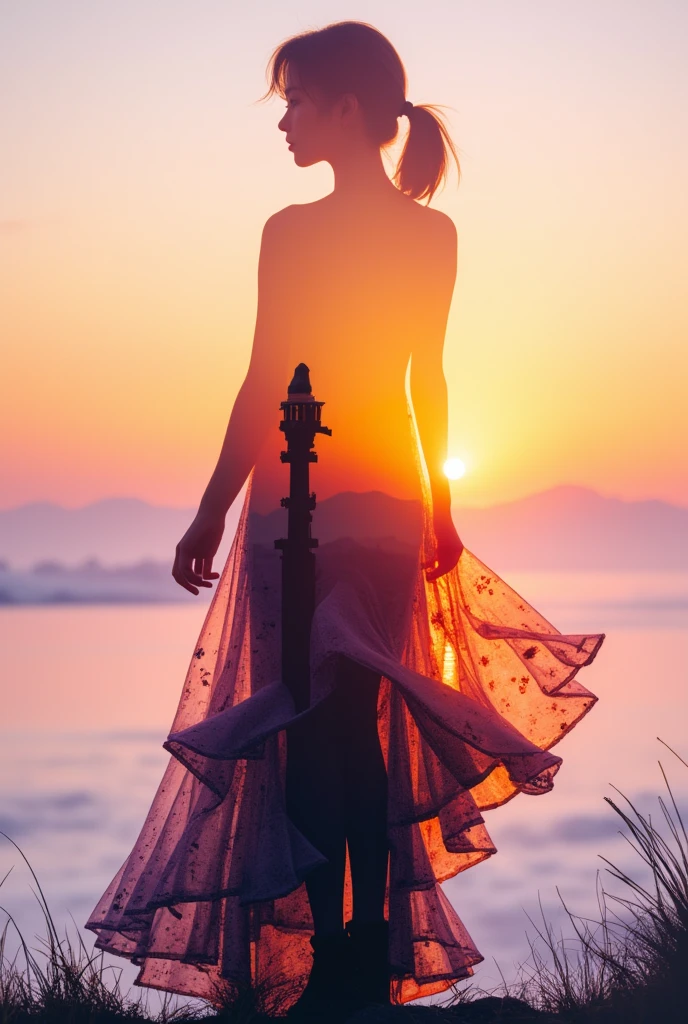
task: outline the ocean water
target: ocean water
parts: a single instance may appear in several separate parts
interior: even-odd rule
[[[515,977],[545,916],[570,936],[562,901],[576,914],[596,916],[598,883],[620,893],[601,856],[642,880],[642,865],[622,835],[622,822],[603,798],[624,802],[617,789],[659,821],[658,795],[666,793],[658,762],[667,770],[679,806],[688,807],[688,771],[657,738],[688,759],[685,724],[688,719],[688,574],[511,573],[507,581],[563,632],[604,631],[608,636],[595,662],[578,677],[600,697],[597,706],[556,749],[565,758],[552,793],[536,797],[521,796],[484,816],[499,853],[442,885],[486,959],[477,967],[474,982],[488,988]],[[35,870],[59,929],[81,935],[89,950],[95,937],[80,927],[133,845],[169,756],[162,749],[207,606],[184,605],[11,607],[0,610],[2,733],[0,748],[0,829],[17,843]],[[29,870],[16,849],[0,835],[0,879],[11,869],[0,893],[0,905],[13,916],[31,946],[39,948],[44,929]],[[127,988],[137,973],[124,959],[109,958]],[[159,994],[150,992],[150,1008],[158,1006]]]

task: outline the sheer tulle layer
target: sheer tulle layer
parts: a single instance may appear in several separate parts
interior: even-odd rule
[[[401,1002],[440,991],[467,975],[482,958],[438,883],[496,853],[480,813],[518,795],[549,792],[562,759],[549,750],[590,710],[597,698],[574,678],[596,656],[603,635],[563,636],[467,549],[453,571],[428,584],[419,566],[432,544],[428,503],[417,509],[417,543],[409,539],[409,502],[390,500],[388,537],[359,535],[331,540],[317,551],[318,590],[311,645],[311,709],[331,692],[342,659],[350,659],[382,675],[377,726],[389,777],[388,829],[391,859],[384,907],[389,920],[394,997]],[[133,850],[85,925],[97,933],[97,947],[132,959],[141,969],[136,983],[214,1000],[235,986],[253,983],[293,1002],[310,966],[312,920],[303,879],[326,858],[293,826],[284,809],[285,728],[297,719],[291,696],[280,680],[279,557],[263,540],[260,517],[251,514],[250,486],[235,538],[191,661],[175,720],[165,746],[172,756]],[[344,913],[351,916],[351,882],[347,869]],[[359,524],[365,524],[366,495],[358,495]]]

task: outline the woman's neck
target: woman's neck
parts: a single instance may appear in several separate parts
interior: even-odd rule
[[[379,149],[368,147],[361,147],[357,149],[349,149],[332,162],[334,174],[334,189],[331,194],[333,198],[345,202],[351,201],[359,203],[371,200],[377,202],[387,196],[400,195],[399,191],[389,178],[385,170]]]

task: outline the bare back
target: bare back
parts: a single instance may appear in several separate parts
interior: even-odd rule
[[[446,215],[422,206],[399,192],[367,208],[341,204],[333,194],[317,202],[287,207],[279,215],[283,234],[281,276],[278,293],[281,332],[276,357],[283,366],[285,384],[293,367],[302,360],[310,367],[315,397],[326,401],[323,417],[332,430],[315,473],[319,497],[345,490],[380,490],[400,498],[418,498],[420,491],[411,445],[404,381],[410,355],[421,352],[425,344],[438,344],[436,325],[447,320],[446,292],[434,287],[438,267],[446,257],[441,248]],[[279,434],[267,440],[257,466],[257,476],[271,478],[270,460],[279,474]],[[275,496],[266,494],[270,507]]]

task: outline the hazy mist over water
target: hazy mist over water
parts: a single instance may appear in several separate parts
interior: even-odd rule
[[[208,604],[194,605],[14,607],[0,610],[0,640],[5,654],[2,665],[3,733],[0,749],[0,829],[17,842],[34,867],[60,928],[80,926],[132,847],[169,757],[162,748]],[[688,662],[688,574],[679,573],[509,573],[506,580],[564,632],[605,631],[608,637],[592,667],[582,670],[580,680],[598,695],[599,703],[556,750],[565,758],[552,793],[538,797],[521,796],[484,817],[499,853],[443,885],[486,960],[476,969],[475,982],[488,987],[499,984],[499,969],[508,980],[530,953],[526,933],[535,934],[527,916],[540,923],[539,899],[551,920],[565,923],[555,887],[575,913],[596,914],[596,871],[605,869],[598,853],[639,876],[640,865],[619,833],[620,821],[603,797],[619,798],[612,785],[659,818],[657,795],[664,791],[657,759],[667,768],[680,804],[688,805],[688,771],[655,739],[658,735],[685,757],[688,753],[682,746],[688,703],[685,666]],[[44,928],[28,870],[8,841],[0,837],[0,878],[14,864],[0,899],[34,947]],[[137,971],[123,959],[110,958],[129,985]],[[82,931],[87,948],[92,947],[93,934]],[[160,996],[150,993],[151,1008]]]

